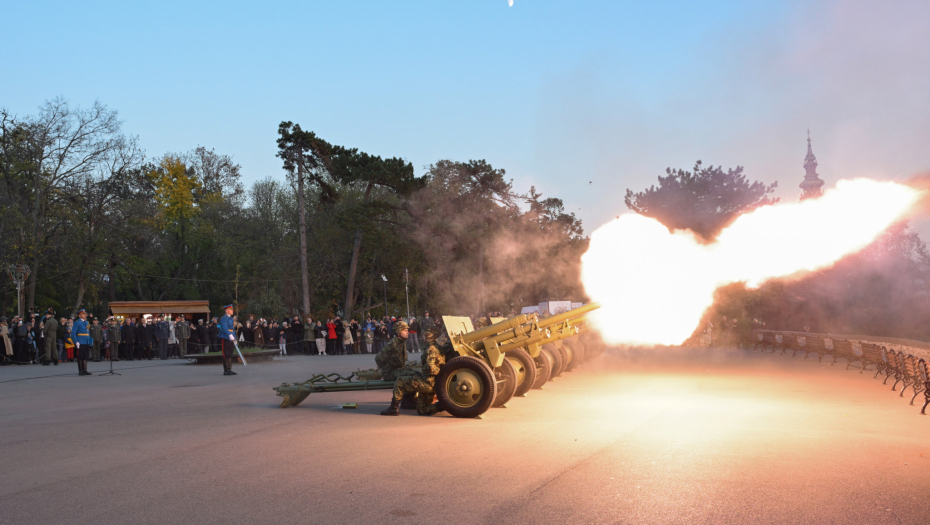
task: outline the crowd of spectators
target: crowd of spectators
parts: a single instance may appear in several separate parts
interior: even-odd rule
[[[398,321],[406,321],[410,327],[407,347],[409,352],[420,352],[426,343],[421,338],[422,331],[436,322],[427,311],[422,317],[399,318],[389,317],[342,320],[339,316],[318,320],[297,317],[277,319],[256,318],[253,314],[236,319],[236,337],[241,347],[276,350],[283,355],[333,355],[378,353],[394,337],[393,324]],[[88,319],[94,344],[93,361],[111,360],[144,360],[182,358],[187,355],[220,352],[218,317],[188,321],[182,316],[158,315],[100,319],[90,315]],[[70,362],[75,360],[74,345],[70,335],[73,319],[62,317],[49,324],[50,330],[45,325],[54,314],[50,308],[44,317],[34,314],[25,319],[0,317],[0,337],[3,347],[0,351],[1,365]],[[57,350],[46,360],[46,338],[53,338],[52,346]]]

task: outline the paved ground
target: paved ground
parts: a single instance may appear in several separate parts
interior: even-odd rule
[[[169,362],[119,362],[122,376],[77,377],[75,365],[0,367],[0,473],[0,523],[218,523],[707,523],[913,524],[930,522],[930,418],[868,375],[797,358],[735,350],[661,349],[630,352],[615,351],[478,420],[415,416],[411,411],[393,419],[376,415],[389,403],[387,391],[314,394],[298,408],[280,409],[272,385],[303,379],[318,371],[349,371],[373,364],[371,356],[291,357],[242,369],[236,377],[223,377],[220,368]],[[345,401],[359,401],[357,412],[334,408]],[[91,372],[101,372],[106,364],[91,364]]]

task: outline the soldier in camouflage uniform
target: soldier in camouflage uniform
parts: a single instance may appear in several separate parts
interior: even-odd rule
[[[394,389],[391,407],[380,413],[384,415],[399,416],[399,404],[404,395],[410,393],[418,394],[416,409],[419,415],[432,415],[443,410],[438,403],[433,402],[435,395],[435,379],[445,362],[445,354],[436,341],[440,333],[438,327],[432,326],[425,331],[425,337],[428,347],[421,356],[423,371],[403,375],[397,379]]]
[[[405,366],[408,356],[406,348],[406,340],[408,336],[408,325],[402,321],[394,323],[394,330],[396,337],[389,342],[375,357],[376,364],[380,370],[382,375],[382,379],[386,381],[395,381],[402,375],[409,373],[410,369],[406,369]]]

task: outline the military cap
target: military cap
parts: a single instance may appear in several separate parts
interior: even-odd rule
[[[222,307],[225,311],[225,309],[234,308],[233,304],[229,304]]]
[[[393,325],[393,329],[395,333],[395,334],[399,334],[401,332],[405,330],[408,330],[409,328],[406,322],[402,321],[398,321]]]
[[[80,313],[86,313],[86,310],[82,308],[83,309],[81,309],[77,312],[78,316]]]

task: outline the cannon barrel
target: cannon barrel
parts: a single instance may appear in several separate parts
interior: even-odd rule
[[[521,314],[516,316],[475,331],[461,335],[464,343],[471,343],[488,337],[509,329],[516,328],[527,323],[531,317],[526,314]]]
[[[600,307],[599,303],[592,303],[543,319],[538,322],[538,327],[543,328],[581,315],[597,309]]]

